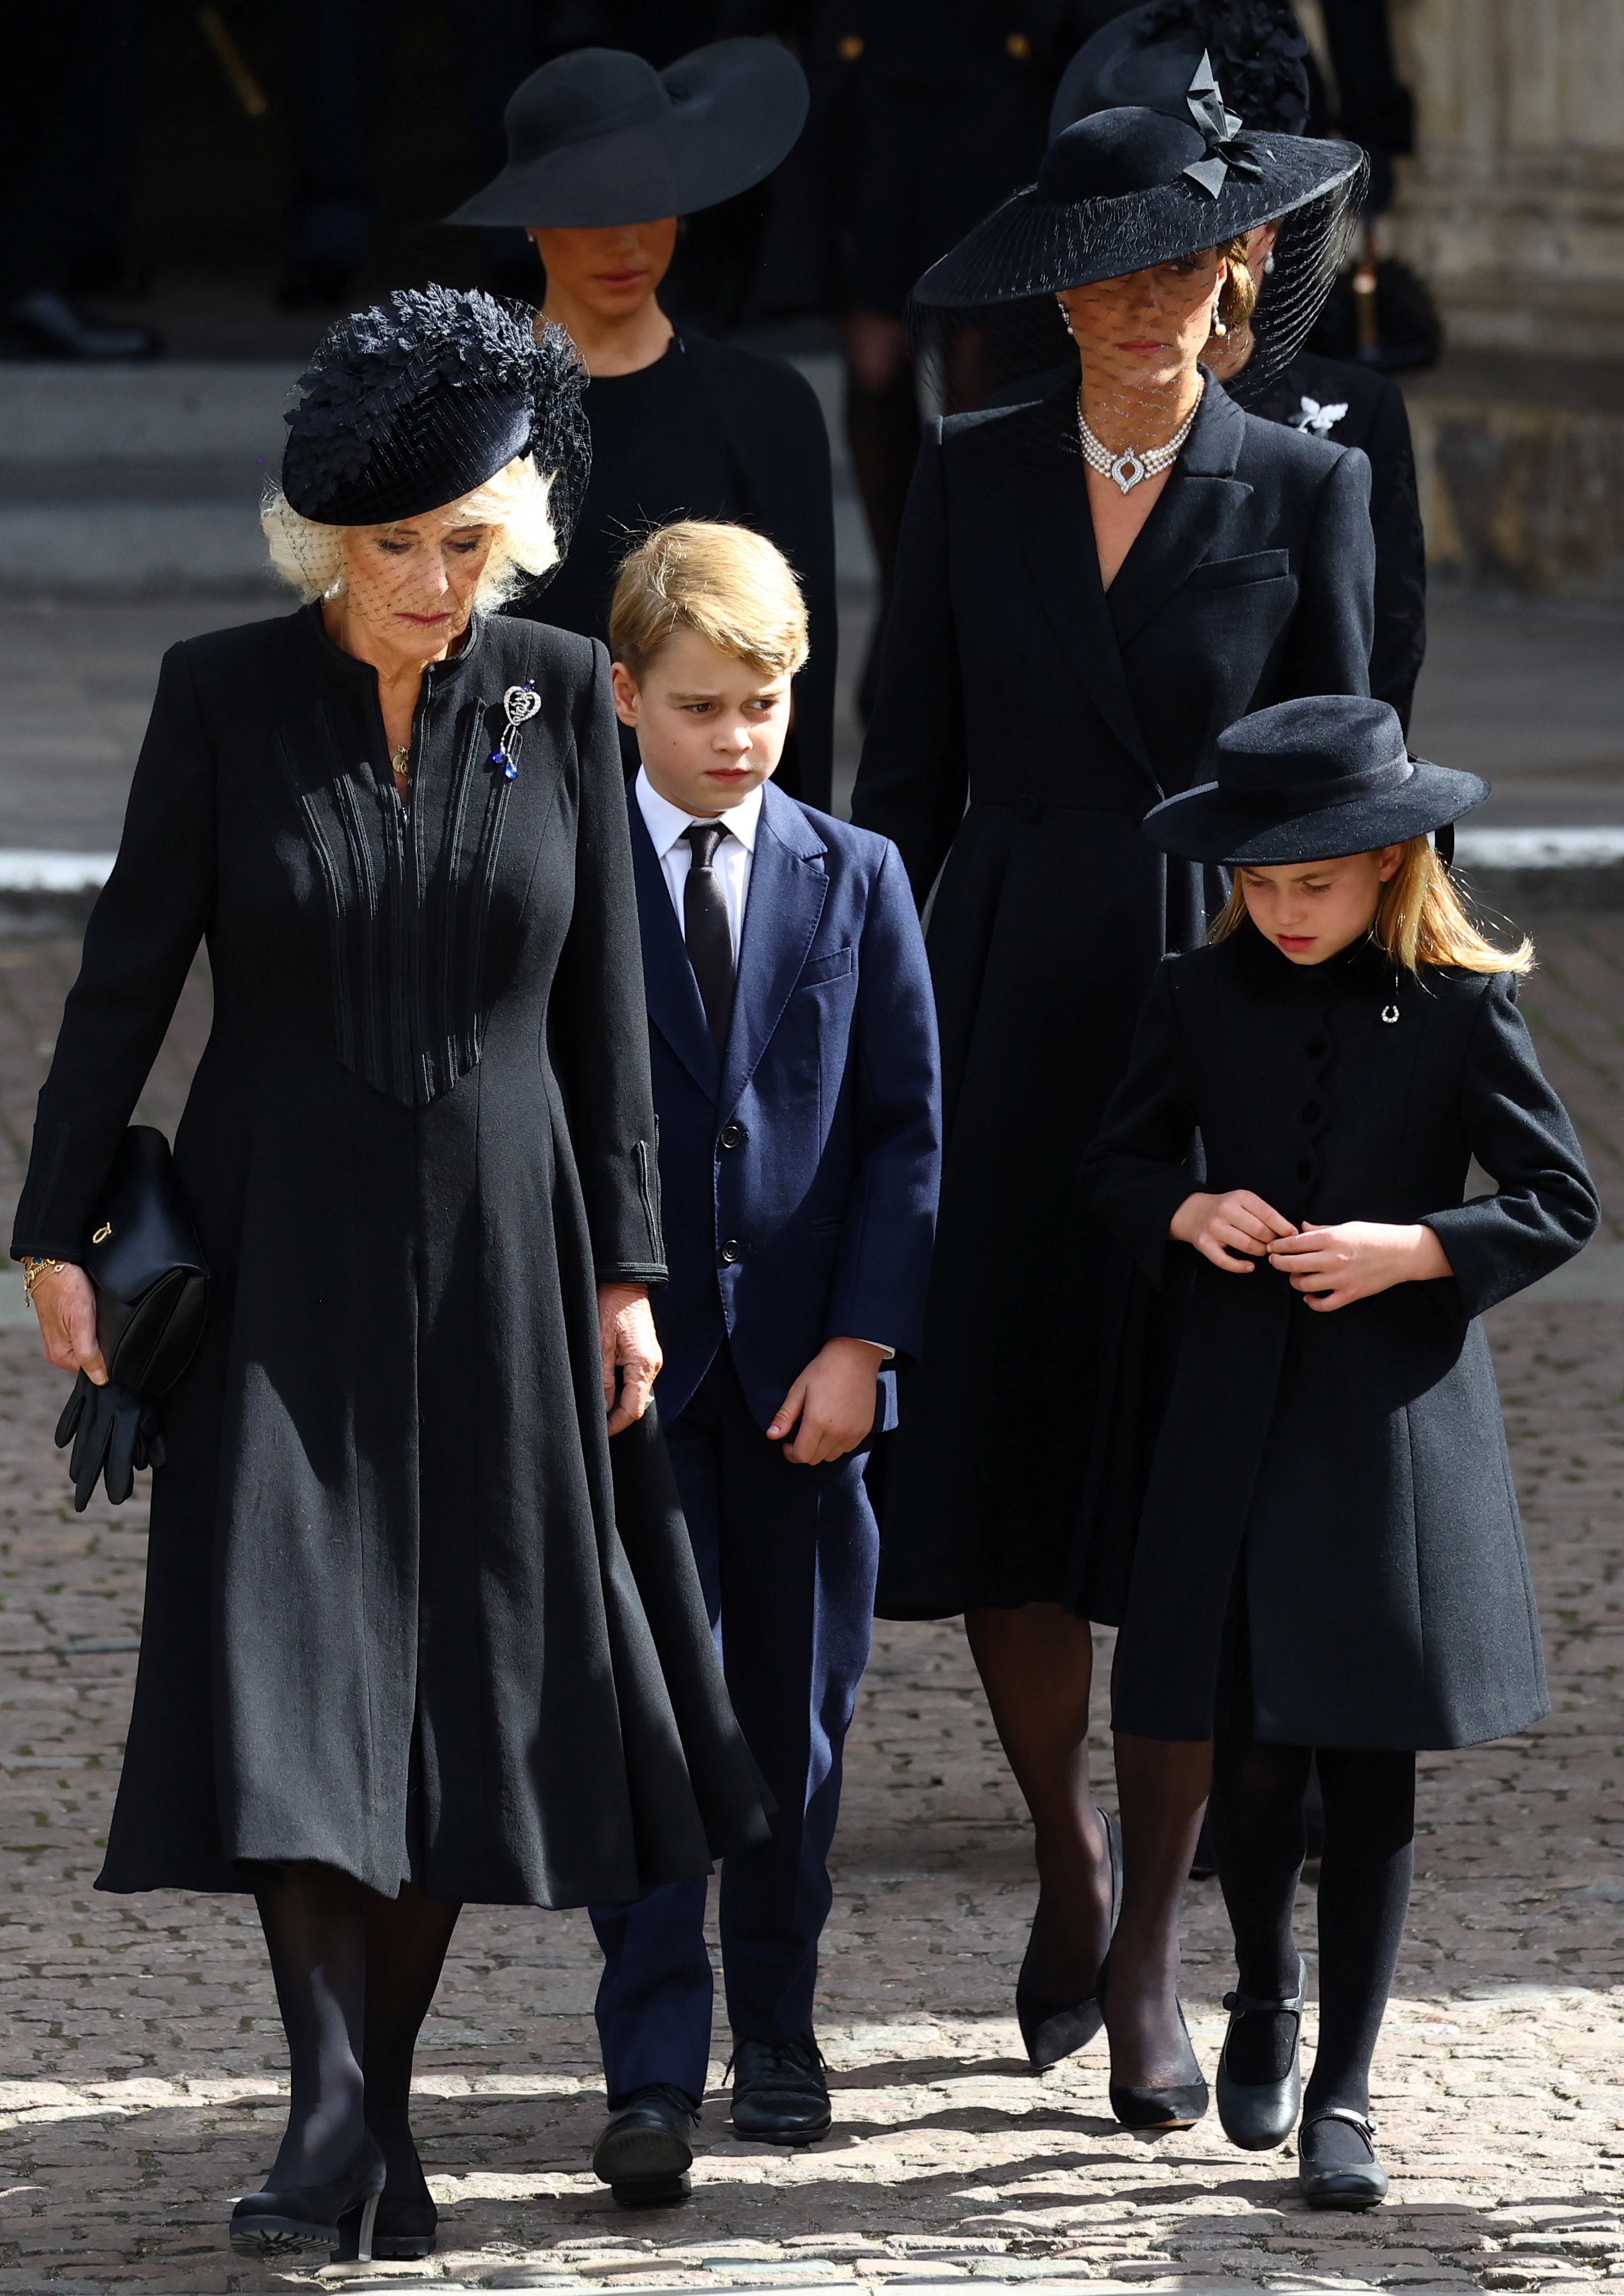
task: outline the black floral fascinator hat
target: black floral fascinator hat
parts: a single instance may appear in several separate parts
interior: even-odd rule
[[[598,228],[689,214],[721,202],[758,184],[788,155],[804,126],[811,97],[804,72],[789,51],[769,38],[737,37],[712,43],[658,71],[641,56],[622,50],[588,47],[559,56],[524,79],[509,101],[504,115],[509,158],[503,171],[446,219],[453,224]]]
[[[339,321],[325,334],[295,389],[281,475],[282,490],[293,511],[323,525],[382,524],[417,516],[471,494],[519,456],[531,455],[550,483],[548,508],[559,561],[567,550],[591,472],[591,438],[582,403],[587,373],[567,334],[550,323],[535,328],[531,311],[481,292],[435,286],[396,291],[385,302]]]
[[[1204,59],[1225,99],[1247,128],[1301,136],[1310,115],[1310,51],[1288,0],[1148,0],[1106,22],[1074,55],[1060,80],[1049,121],[1051,138],[1095,111],[1138,105],[1187,120],[1190,91]]]
[[[1381,849],[1443,828],[1488,799],[1490,784],[1476,775],[1409,756],[1398,713],[1386,702],[1365,697],[1312,696],[1283,702],[1242,718],[1217,737],[1214,779],[1157,805],[1144,819],[1144,832],[1157,849],[1179,857],[1236,867],[1302,864]]]

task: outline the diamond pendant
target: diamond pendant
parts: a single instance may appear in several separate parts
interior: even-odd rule
[[[1125,496],[1147,475],[1147,465],[1137,451],[1130,447],[1110,462],[1108,474]]]

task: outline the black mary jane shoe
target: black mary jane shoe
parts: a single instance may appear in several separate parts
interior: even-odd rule
[[[1216,2071],[1215,2089],[1219,2117],[1227,2138],[1238,2148],[1249,2151],[1269,2150],[1284,2142],[1296,2123],[1302,2101],[1301,2034],[1303,1999],[1301,1977],[1293,1996],[1271,1998],[1231,1992],[1222,1999],[1230,2019]],[[1263,2083],[1240,2081],[1231,2073],[1228,2058],[1238,2020],[1247,2015],[1292,2015],[1295,2021],[1290,2066],[1283,2079]]]
[[[1104,2022],[1103,2003],[1098,1991],[1081,2001],[1059,2000],[1040,1995],[1028,1984],[1027,1971],[1033,1955],[1043,1909],[1041,1896],[1016,1992],[1016,2015],[1032,2070],[1038,2074],[1082,2049],[1099,2033]],[[1098,1812],[1106,1828],[1111,1878],[1108,1937],[1114,1931],[1120,1906],[1122,1882],[1121,1834],[1118,1821],[1102,1809]]]
[[[344,2220],[354,2217],[355,2255],[361,2261],[372,2261],[372,2239],[379,2206],[387,2178],[385,2157],[374,2136],[366,2133],[339,2175],[321,2185],[267,2188],[241,2198],[233,2210],[230,2225],[230,2243],[238,2253],[272,2259],[307,2247],[338,2248],[344,2243]]]
[[[685,2200],[691,2189],[688,2173],[692,2159],[691,2131],[699,2115],[690,2095],[672,2084],[649,2084],[632,2094],[610,2116],[594,2145],[592,2164],[596,2177],[610,2185],[616,2203],[628,2208],[660,2207]]]
[[[1299,2185],[1307,2207],[1318,2210],[1361,2211],[1376,2206],[1388,2195],[1389,2177],[1374,2145],[1377,2125],[1366,2116],[1344,2108],[1329,2108],[1311,2113],[1299,2131]],[[1312,2132],[1330,2121],[1343,2124],[1356,2130],[1370,2157],[1364,2161],[1316,2163],[1310,2158]]]
[[[767,2041],[737,2037],[730,2068],[733,2077],[731,2116],[735,2135],[747,2140],[796,2147],[814,2143],[828,2133],[832,2118],[824,2061],[811,2031],[791,2041]]]

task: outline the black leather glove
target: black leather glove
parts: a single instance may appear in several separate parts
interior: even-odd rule
[[[59,1448],[72,1444],[69,1467],[75,1488],[75,1512],[84,1512],[99,1478],[104,1478],[108,1498],[118,1505],[132,1495],[135,1470],[162,1464],[165,1454],[155,1408],[147,1398],[111,1382],[98,1386],[81,1370],[56,1428],[54,1439]]]

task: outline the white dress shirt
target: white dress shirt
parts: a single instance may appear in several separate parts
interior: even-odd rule
[[[763,784],[758,784],[734,807],[716,815],[695,816],[669,802],[651,784],[646,768],[640,767],[635,784],[635,794],[673,902],[680,929],[683,926],[685,882],[694,857],[685,833],[696,822],[720,823],[725,832],[715,847],[712,866],[725,905],[731,939],[735,972],[739,963],[754,849],[763,804]]]

